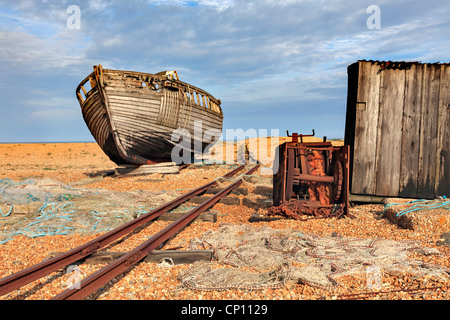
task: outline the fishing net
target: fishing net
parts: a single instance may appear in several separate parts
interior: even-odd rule
[[[74,188],[59,181],[49,179],[39,180],[30,180],[18,182],[8,179],[1,179],[0,184],[0,245],[13,239],[17,234],[33,238],[52,235],[65,235],[71,233],[91,234],[109,231],[179,196],[177,191],[164,192],[160,191],[153,192],[142,190],[127,192],[122,192],[99,189],[88,189]]]
[[[383,212],[387,219],[402,228],[419,231],[422,229],[436,233],[448,231],[450,227],[450,200],[444,196],[432,200],[418,199],[401,199],[391,198],[385,200],[385,206]]]
[[[246,225],[223,225],[218,230],[207,232],[201,237],[191,241],[191,249],[213,249],[215,259],[211,262],[197,262],[190,268],[180,273],[178,277],[184,286],[191,289],[209,291],[235,289],[258,290],[283,286],[288,280],[313,286],[328,289],[339,286],[338,278],[345,275],[366,274],[373,274],[373,270],[379,270],[378,276],[384,273],[409,273],[419,277],[427,275],[441,278],[448,282],[450,270],[440,266],[427,264],[408,257],[410,250],[424,255],[439,254],[438,250],[422,247],[418,241],[398,241],[383,239],[365,239],[310,235],[300,231],[288,229],[278,230],[265,227],[258,227]]]

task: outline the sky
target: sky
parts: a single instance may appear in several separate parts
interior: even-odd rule
[[[287,131],[308,134],[314,129],[318,137],[344,138],[347,91],[347,66],[359,60],[381,60],[435,62],[450,62],[450,0],[400,0],[396,1],[356,0],[165,0],[63,0],[59,1],[43,0],[0,0],[0,143],[15,142],[60,142],[95,141],[84,123],[75,92],[77,85],[91,72],[94,65],[102,64],[104,68],[155,73],[165,70],[177,70],[180,79],[203,89],[222,101],[224,116],[224,132],[232,133],[240,129],[261,136],[272,135],[278,131],[283,136]]]

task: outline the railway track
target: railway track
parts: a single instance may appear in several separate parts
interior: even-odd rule
[[[218,181],[214,180],[175,199],[101,236],[67,252],[6,277],[0,280],[0,297],[40,278],[85,258],[118,239],[128,234],[165,213],[175,208],[195,196],[204,192],[208,189],[218,185]],[[213,206],[222,198],[229,194],[232,190],[242,184],[242,179],[238,179],[223,190],[188,212],[170,225],[133,250],[83,280],[77,285],[77,289],[67,289],[51,299],[58,300],[81,300],[97,290],[119,275],[123,273],[142,260],[151,252],[185,227],[199,215]],[[223,178],[231,178],[244,169],[246,165],[242,165],[223,176]],[[258,169],[258,164],[244,174],[251,175]]]

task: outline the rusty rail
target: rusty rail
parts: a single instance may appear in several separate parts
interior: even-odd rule
[[[189,192],[127,223],[85,244],[53,258],[21,271],[6,277],[0,280],[0,297],[27,284],[84,258],[104,247],[123,236],[133,231],[139,227],[155,219],[164,213],[169,211],[195,196],[218,184],[216,180]],[[244,169],[245,165],[243,165],[222,176],[228,178],[233,176]]]
[[[243,183],[241,178],[218,193],[190,211],[177,220],[137,247],[120,258],[94,273],[86,278],[82,279],[77,285],[77,289],[67,289],[51,299],[54,300],[80,300],[85,298],[112,280],[119,275],[125,272],[143,259],[156,248],[176,234],[190,223],[199,215],[213,206],[222,198],[228,194]],[[250,175],[259,168],[259,164],[245,174]]]

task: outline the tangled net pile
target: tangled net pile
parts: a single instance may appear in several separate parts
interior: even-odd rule
[[[140,190],[131,192],[121,192],[99,189],[79,189],[55,180],[48,179],[40,180],[31,179],[26,181],[16,182],[9,179],[1,179],[0,184],[0,244],[4,244],[18,235],[23,235],[32,238],[53,235],[64,235],[75,232],[84,234],[101,233],[111,230],[166,202],[178,197],[178,192],[153,192]],[[23,214],[15,214],[19,207]]]
[[[248,225],[223,225],[216,231],[207,232],[200,238],[191,241],[191,249],[213,249],[215,258],[213,262],[197,262],[190,268],[179,274],[178,278],[185,287],[195,290],[205,291],[226,290],[231,289],[258,290],[284,286],[288,280],[321,288],[330,289],[339,285],[337,278],[341,276],[367,272],[369,267],[378,267],[383,273],[401,272],[413,274],[418,277],[426,275],[439,277],[448,282],[450,270],[437,265],[432,265],[408,258],[408,252],[414,250],[424,255],[439,254],[438,250],[420,246],[420,243],[413,241],[399,241],[380,239],[364,239],[309,235],[297,230],[278,230],[265,227],[256,228]]]

